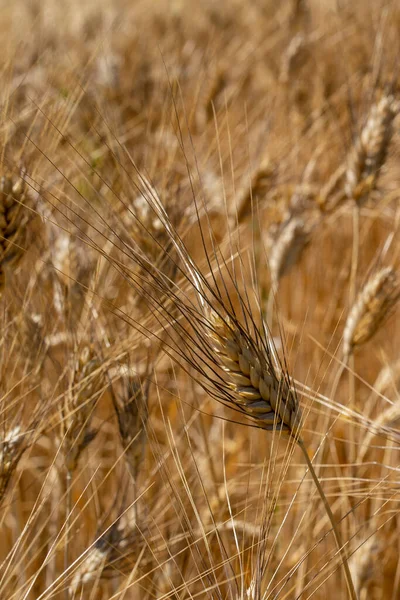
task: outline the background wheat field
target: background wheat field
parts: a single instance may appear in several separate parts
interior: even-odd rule
[[[186,0],[17,0],[1,2],[0,361],[0,598],[6,600],[221,600],[324,599],[395,600],[400,598],[399,519],[400,483],[400,288],[400,3],[396,0]],[[295,435],[294,422],[300,428],[307,453],[336,521],[340,546]],[[279,382],[282,406],[265,415],[265,403]],[[230,333],[225,347],[216,333],[222,311]],[[277,375],[268,378],[262,362],[270,352]],[[354,590],[346,583],[346,563]],[[248,353],[236,354],[241,343]]]

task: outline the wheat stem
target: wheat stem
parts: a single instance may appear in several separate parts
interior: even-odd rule
[[[354,305],[357,293],[357,278],[359,262],[360,236],[360,210],[359,205],[355,203],[353,210],[353,229],[352,252],[352,258],[350,280],[350,288],[349,292],[350,302],[350,306]],[[354,404],[355,396],[355,382],[354,371],[355,367],[354,360],[354,354],[350,360],[349,381],[350,401],[352,406]],[[352,443],[351,448],[356,448],[353,429],[349,427],[349,431]]]
[[[342,562],[349,595],[350,600],[357,600],[357,596],[352,579],[348,564],[348,556],[346,548],[343,544],[340,533],[328,501],[313,466],[305,445],[302,439],[298,438],[297,442],[302,451],[309,470],[321,499],[324,505],[325,510],[330,521],[335,539]]]
[[[64,572],[68,572],[69,562],[69,525],[71,509],[71,504],[72,496],[71,492],[72,474],[68,468],[66,476],[66,502],[65,535],[64,558]],[[65,599],[68,600],[69,598],[69,592],[67,588],[65,591]]]

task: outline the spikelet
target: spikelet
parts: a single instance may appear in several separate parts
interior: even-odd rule
[[[375,561],[375,557],[378,551],[378,542],[374,536],[371,536],[361,547],[357,553],[351,558],[350,567],[357,592],[360,599],[363,591],[368,585],[368,581],[373,578],[375,569],[374,565]]]
[[[79,459],[83,451],[95,437],[97,433],[96,429],[91,428],[91,424],[93,413],[104,383],[103,375],[98,372],[100,364],[91,346],[85,346],[73,366],[72,379],[69,390],[64,399],[61,415],[62,436],[65,440],[65,465],[69,473],[73,472],[77,467]]]
[[[262,428],[269,431],[277,429],[288,432],[294,436],[298,434],[300,426],[300,410],[294,390],[290,386],[288,378],[282,375],[278,375],[274,367],[270,356],[263,354],[246,334],[228,317],[223,319],[214,311],[210,310],[208,335],[212,347],[225,374],[227,387],[231,392],[233,403]]]
[[[5,286],[5,268],[17,265],[25,252],[23,247],[26,236],[26,228],[31,215],[30,211],[26,208],[29,198],[25,188],[24,173],[22,171],[20,176],[6,175],[2,176],[0,182],[0,294]]]
[[[107,553],[101,548],[97,548],[96,545],[90,549],[85,558],[72,579],[68,590],[71,597],[74,597],[81,586],[95,581],[100,578],[107,561]]]
[[[256,581],[253,580],[245,591],[243,600],[255,600],[257,592],[257,586]]]
[[[116,395],[113,394],[113,400],[114,406],[117,416],[120,436],[124,452],[125,459],[130,473],[134,481],[136,481],[141,463],[143,459],[144,451],[146,440],[146,424],[148,417],[148,385],[144,386],[136,377],[129,376],[124,386],[123,393]]]
[[[373,105],[367,120],[349,158],[345,178],[346,178],[345,189],[348,198],[355,200],[358,204],[362,203],[376,183],[379,174],[379,170],[384,163],[392,134],[392,123],[398,109],[397,103],[392,95],[383,95],[379,102]]]
[[[348,316],[344,330],[343,337],[343,350],[344,356],[349,356],[353,351],[355,347],[360,346],[368,341],[376,332],[390,314],[400,296],[400,288],[397,276],[392,267],[387,267],[382,269],[370,278],[360,293]]]
[[[13,473],[26,447],[26,435],[22,434],[20,426],[16,426],[5,433],[0,433],[0,502],[2,501]]]

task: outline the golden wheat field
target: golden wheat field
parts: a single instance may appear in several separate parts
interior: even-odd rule
[[[400,598],[400,7],[398,0],[100,0],[17,0],[1,2],[0,357],[0,600],[305,600],[310,599],[395,600]]]

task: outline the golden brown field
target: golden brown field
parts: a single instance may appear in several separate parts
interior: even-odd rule
[[[400,481],[400,237],[400,4],[394,0],[224,0],[220,2],[184,0],[15,0],[1,3],[0,22],[1,49],[0,322],[0,600],[198,600],[296,600],[338,598],[395,600],[400,598],[399,519]]]

